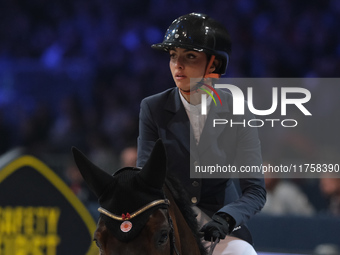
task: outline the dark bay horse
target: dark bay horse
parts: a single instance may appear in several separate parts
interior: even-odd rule
[[[157,141],[148,161],[142,169],[129,167],[120,169],[112,176],[91,163],[76,147],[72,149],[75,161],[84,179],[92,191],[97,195],[100,206],[99,211],[100,215],[96,230],[94,234],[94,240],[99,248],[102,255],[145,255],[192,255],[207,254],[198,236],[198,228],[195,216],[189,204],[184,197],[183,191],[174,179],[166,177],[166,155],[162,141]]]

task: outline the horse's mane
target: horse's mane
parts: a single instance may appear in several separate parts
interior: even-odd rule
[[[198,225],[195,214],[191,206],[191,204],[188,196],[187,193],[177,178],[168,174],[165,180],[165,184],[171,192],[176,203],[183,216],[192,232],[198,245],[201,254],[203,255],[207,253],[206,249],[203,245],[200,238],[199,233]]]

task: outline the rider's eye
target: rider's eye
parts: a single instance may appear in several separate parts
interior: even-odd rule
[[[196,57],[197,56],[191,53],[190,53],[186,56],[190,59],[195,59]]]
[[[174,51],[170,51],[169,53],[170,59],[172,59],[176,57],[176,52]]]

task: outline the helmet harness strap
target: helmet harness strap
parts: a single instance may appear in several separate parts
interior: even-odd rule
[[[216,73],[209,73],[209,70],[213,64],[213,63],[215,59],[215,55],[212,55],[206,69],[205,73],[204,78],[220,78],[220,74]]]
[[[212,55],[206,68],[204,76],[202,80],[206,78],[220,78],[220,74],[216,73],[209,73],[209,71],[211,67],[212,66],[215,59],[215,55]],[[181,90],[182,93],[188,95],[190,95],[192,93],[196,93],[201,86],[205,84],[201,81],[200,81],[189,91],[185,91]]]

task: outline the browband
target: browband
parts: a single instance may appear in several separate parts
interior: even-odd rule
[[[170,205],[170,201],[167,199],[159,199],[161,200],[156,200],[150,203],[134,212],[130,214],[129,215],[129,219],[130,219],[153,207],[161,204]],[[120,216],[116,215],[112,213],[101,207],[99,207],[98,210],[101,213],[113,219],[121,221],[123,221],[127,218]]]

